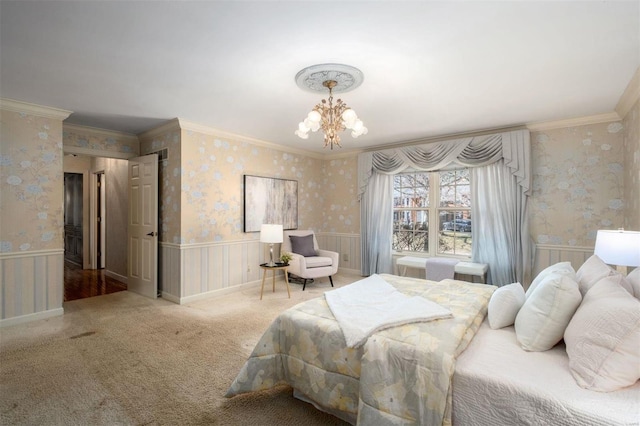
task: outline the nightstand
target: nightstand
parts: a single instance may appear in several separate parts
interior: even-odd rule
[[[285,281],[289,298],[290,298],[290,291],[288,279],[288,273],[287,269],[290,264],[277,263],[273,266],[269,266],[265,263],[266,264],[260,264],[260,266],[263,270],[263,276],[261,289],[260,300],[262,300],[264,286],[267,273],[268,270],[272,270],[272,289],[275,293],[275,276],[277,270],[284,270],[284,275]]]

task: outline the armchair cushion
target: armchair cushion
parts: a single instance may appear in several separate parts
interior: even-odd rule
[[[313,256],[305,258],[306,263],[306,267],[309,268],[325,267],[327,266],[332,267],[333,263],[332,259],[329,257]]]
[[[313,234],[310,234],[305,236],[298,236],[290,235],[291,247],[292,252],[299,254],[305,257],[316,256],[318,255],[314,247]]]

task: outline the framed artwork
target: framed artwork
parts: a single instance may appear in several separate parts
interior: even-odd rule
[[[297,229],[298,203],[297,195],[298,189],[298,181],[292,180],[244,175],[244,232],[259,232],[262,224],[282,224],[284,230]]]

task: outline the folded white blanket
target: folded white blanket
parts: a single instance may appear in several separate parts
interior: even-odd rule
[[[419,296],[412,297],[402,294],[377,274],[336,290],[325,292],[325,298],[331,310],[342,330],[348,347],[357,347],[365,343],[370,335],[383,329],[404,324],[451,317],[451,311],[431,301]]]

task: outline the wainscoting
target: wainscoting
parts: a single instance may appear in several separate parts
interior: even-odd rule
[[[537,245],[532,278],[534,278],[541,271],[547,267],[559,262],[569,261],[575,270],[577,271],[582,265],[593,253],[594,249],[590,247],[564,246],[556,245]]]
[[[252,240],[199,244],[179,244],[160,243],[159,254],[159,283],[163,297],[176,303],[182,304],[216,295],[239,290],[246,287],[259,285],[262,277],[259,265],[269,259],[268,247],[256,239]],[[63,314],[63,283],[64,251],[60,249],[28,252],[0,254],[1,297],[0,302],[0,327],[41,319]],[[340,269],[360,274],[360,236],[356,234],[323,233],[317,235],[319,247],[338,252],[340,256]],[[537,245],[533,276],[548,266],[561,261],[570,261],[576,270],[593,254],[593,248],[568,246]],[[274,249],[279,254],[279,246]]]
[[[64,249],[48,250],[0,254],[1,297],[0,302],[0,327],[4,327],[34,320],[47,318],[63,314],[63,283]]]
[[[162,297],[176,303],[182,304],[251,286],[259,285],[262,278],[262,271],[258,265],[267,262],[269,255],[268,246],[256,240],[248,240],[214,243],[192,244],[181,244],[160,243],[159,252],[159,260],[160,266],[159,281]],[[360,236],[356,234],[317,233],[318,244],[321,248],[338,252],[340,256],[340,268],[360,272]],[[279,253],[279,246],[274,246],[274,253]]]
[[[162,291],[162,297],[173,302],[183,304],[225,292],[236,291],[244,287],[259,285],[262,277],[259,264],[266,262],[268,258],[268,246],[255,240],[199,244],[174,244],[160,243],[160,284]],[[340,253],[340,269],[360,274],[360,236],[356,234],[324,233],[317,235],[319,247]],[[576,271],[592,254],[594,249],[587,247],[537,245],[533,273],[533,278],[543,269],[557,262],[570,261]],[[415,271],[407,270],[408,275],[412,276]],[[275,246],[274,252],[279,253],[279,247]],[[523,283],[526,287],[530,283]]]

